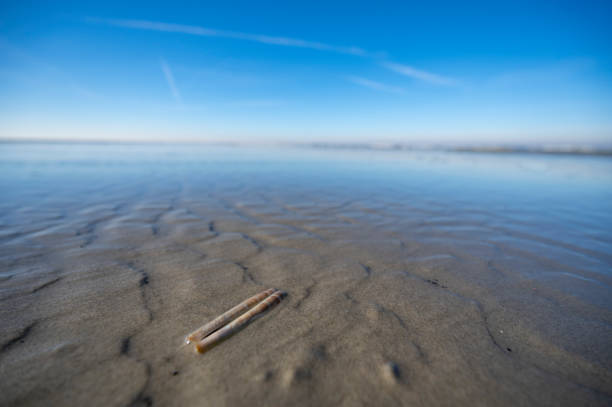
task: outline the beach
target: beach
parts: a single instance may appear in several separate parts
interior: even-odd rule
[[[612,401],[612,215],[612,163],[608,157],[550,157],[472,153],[286,151],[202,146],[31,145],[17,143],[0,145],[0,208],[0,405],[46,405],[135,406],[168,405],[240,406],[245,405],[420,405],[545,406],[610,405]],[[288,297],[236,334],[203,355],[184,343],[184,336],[249,297],[272,286],[287,291]]]

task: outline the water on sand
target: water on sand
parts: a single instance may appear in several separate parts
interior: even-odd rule
[[[188,405],[403,405],[547,405],[610,404],[612,397],[612,159],[592,157],[419,152],[329,151],[176,146],[2,144],[0,154],[0,405]],[[202,357],[181,346],[185,334],[249,296],[268,287],[283,287],[290,296],[262,318]]]

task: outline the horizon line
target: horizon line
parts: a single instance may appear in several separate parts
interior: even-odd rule
[[[14,138],[0,137],[0,145],[7,144],[36,144],[63,145],[67,144],[84,145],[189,145],[235,147],[290,147],[323,150],[358,150],[381,151],[436,151],[459,152],[488,153],[527,153],[544,154],[612,156],[612,142],[602,143],[573,143],[561,142],[553,143],[497,142],[421,142],[391,141],[330,141],[326,142],[316,141],[258,141],[218,140],[138,140],[81,139],[59,138]]]

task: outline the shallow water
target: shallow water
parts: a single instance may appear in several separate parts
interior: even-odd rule
[[[574,267],[577,274],[587,271],[610,277],[612,255],[612,159],[597,157],[429,152],[317,151],[302,149],[279,149],[187,146],[5,144],[0,146],[0,187],[3,193],[1,227],[3,236],[19,235],[40,217],[67,216],[68,208],[107,203],[120,206],[135,204],[139,197],[146,196],[161,203],[217,194],[238,204],[281,202],[303,210],[341,206],[339,215],[351,220],[388,226],[391,233],[432,234],[429,238],[438,239],[442,233],[448,241],[479,240],[502,242]]]
[[[458,344],[455,352],[466,352],[466,362],[453,362],[457,369],[474,369],[464,378],[466,386],[499,392],[482,403],[555,404],[560,401],[608,403],[612,393],[612,159],[606,157],[394,151],[309,150],[297,149],[165,145],[0,144],[0,300],[5,305],[2,315],[2,376],[27,384],[3,393],[0,401],[35,405],[51,392],[59,403],[75,377],[65,372],[66,365],[87,372],[116,342],[125,341],[125,333],[109,334],[109,346],[101,347],[98,359],[77,363],[67,347],[60,356],[49,349],[67,342],[57,339],[57,333],[45,325],[58,319],[65,328],[77,322],[64,321],[70,307],[81,299],[70,298],[71,292],[96,292],[113,295],[116,281],[108,286],[82,282],[111,261],[140,272],[140,290],[134,285],[151,324],[173,310],[167,295],[178,289],[173,279],[162,284],[166,275],[151,264],[171,259],[186,270],[201,261],[227,261],[242,268],[244,288],[250,285],[285,284],[299,318],[314,319],[315,309],[302,306],[307,300],[343,309],[332,295],[319,286],[352,287],[343,294],[362,314],[349,315],[359,321],[362,317],[384,330],[382,322],[370,319],[372,303],[384,310],[391,307],[404,328],[426,331],[411,339],[431,369],[447,364],[451,356],[443,354],[450,344],[459,343],[450,327],[427,331],[430,322],[418,320],[439,305],[467,298],[467,309],[478,322],[464,333],[469,341],[484,335],[489,343],[471,350]],[[408,374],[410,381],[426,389],[419,395],[409,384],[389,390],[390,398],[369,398],[354,389],[358,384],[347,379],[345,402],[401,404],[402,396],[420,403],[469,403],[479,394],[457,395],[452,381]],[[337,401],[325,390],[325,376],[335,374],[333,358],[320,359],[331,365],[320,373],[311,357],[295,356],[291,379],[278,379],[292,390],[274,395],[287,402],[335,404]],[[150,387],[160,373],[160,362],[146,359],[142,349],[138,360],[148,360],[145,382],[125,390],[125,400],[146,404],[148,397],[164,403],[163,395]],[[424,311],[411,317],[408,309],[425,287],[414,292],[410,283],[396,281],[397,273],[409,273],[415,283],[440,289],[418,301]],[[28,376],[15,365],[40,362],[39,358],[63,361],[39,376]],[[328,272],[336,267],[362,267],[370,281],[353,285],[352,271]],[[380,351],[406,371],[416,370],[412,361]],[[252,387],[250,399],[266,403],[271,394]],[[373,299],[386,289],[394,301],[385,308]],[[243,399],[219,391],[215,401],[235,404]],[[182,324],[196,324],[198,313],[184,304],[190,315]],[[27,347],[29,341],[43,341],[46,346],[42,352]],[[563,396],[560,400],[536,386],[547,386]],[[499,366],[500,371],[480,373],[489,364]],[[320,340],[328,353],[335,339]],[[382,341],[392,348],[397,332]],[[203,300],[190,292],[185,298],[201,304]],[[491,360],[478,359],[477,352],[491,353]],[[86,380],[78,393],[91,395]],[[61,370],[59,384],[49,378]],[[222,287],[209,282],[210,289],[224,292]],[[320,390],[318,399],[304,389]],[[444,338],[442,344],[432,345],[432,338]],[[128,333],[128,343],[142,331]],[[436,294],[446,289],[452,299]],[[357,357],[349,352],[344,356],[349,362]],[[460,324],[452,309],[445,312]],[[439,363],[430,353],[441,353]],[[87,342],[72,342],[75,349]],[[347,346],[357,353],[359,344]]]

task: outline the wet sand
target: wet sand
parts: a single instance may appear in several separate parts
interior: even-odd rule
[[[541,229],[523,215],[518,219],[511,211],[458,203],[426,195],[422,185],[401,198],[370,180],[350,184],[309,181],[300,185],[298,169],[289,175],[271,170],[235,169],[195,176],[191,168],[179,171],[173,166],[133,171],[124,163],[111,172],[106,165],[80,177],[36,165],[21,179],[2,182],[8,197],[3,200],[0,236],[0,405],[85,405],[98,406],[151,405],[572,405],[610,405],[612,401],[612,277],[608,236],[589,228],[593,242],[575,236],[579,224],[556,223],[554,215],[572,217],[576,214],[551,213]],[[240,332],[202,356],[182,344],[185,335],[250,296],[270,286],[287,290],[288,297]]]

